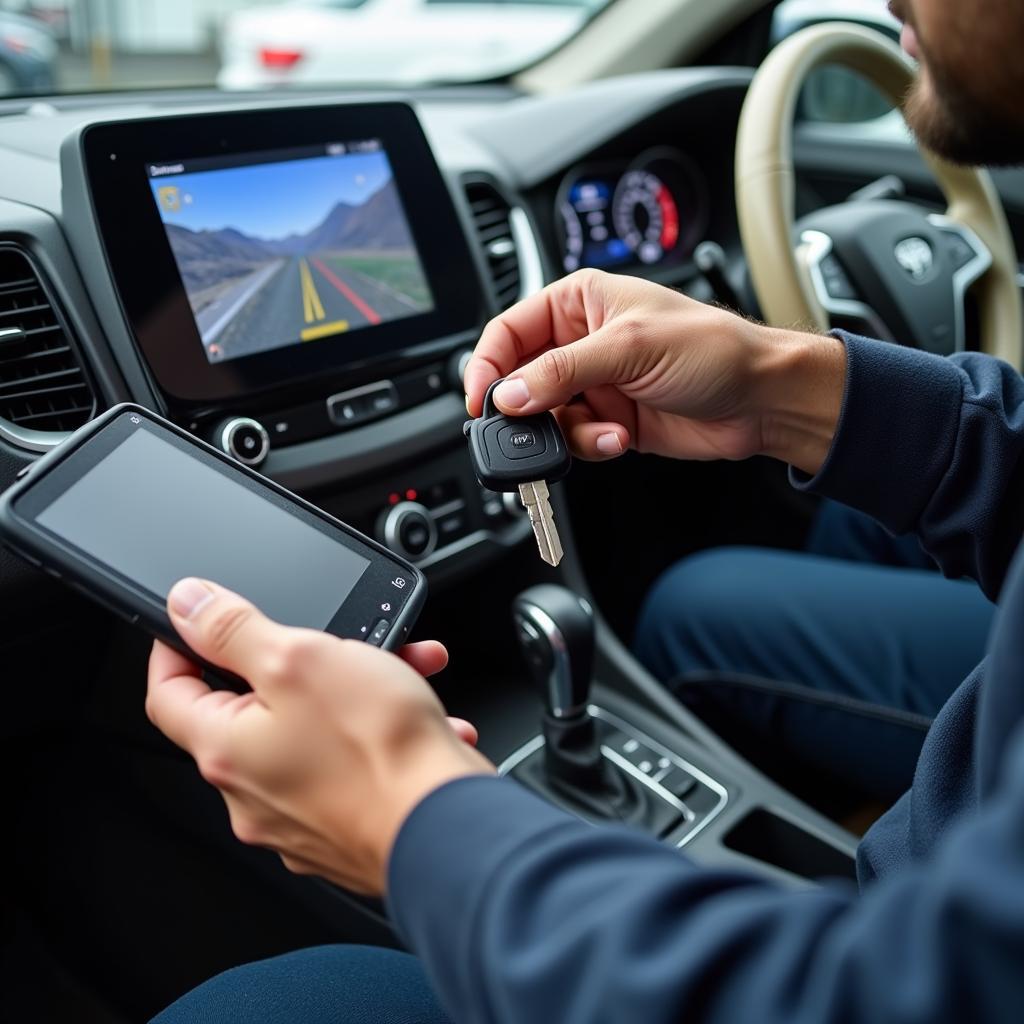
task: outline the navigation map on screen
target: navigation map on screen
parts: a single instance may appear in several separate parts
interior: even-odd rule
[[[209,362],[219,362],[300,343],[314,341],[433,311],[434,303],[384,149],[376,139],[301,149],[146,165],[150,183]]]

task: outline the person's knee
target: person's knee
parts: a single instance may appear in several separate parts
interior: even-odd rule
[[[710,670],[722,667],[712,662],[711,651],[721,646],[727,632],[737,623],[737,608],[744,603],[751,584],[749,567],[756,553],[747,549],[716,549],[691,556],[675,564],[661,575],[646,595],[639,614],[635,635],[634,648],[640,660],[658,677],[666,680],[690,671]]]

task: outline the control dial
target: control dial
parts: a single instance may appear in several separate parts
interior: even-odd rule
[[[248,417],[235,417],[222,421],[214,430],[212,436],[213,443],[230,456],[245,465],[256,468],[264,461],[270,450],[270,440],[267,430],[257,421]]]
[[[384,515],[380,529],[381,539],[386,546],[399,555],[413,561],[424,558],[435,549],[437,542],[437,531],[435,523],[428,510],[422,505],[416,502],[406,501],[393,506]]]

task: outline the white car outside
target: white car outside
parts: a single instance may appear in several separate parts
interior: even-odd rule
[[[249,89],[288,85],[316,85],[342,82],[404,84],[483,79],[510,72],[534,62],[576,32],[607,0],[397,0],[294,0],[290,2],[249,8],[229,15],[223,23],[221,39],[222,64],[217,85],[227,89]]]

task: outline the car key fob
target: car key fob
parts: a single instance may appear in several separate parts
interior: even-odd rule
[[[564,555],[549,498],[548,483],[564,478],[571,466],[571,457],[556,419],[550,412],[520,417],[508,417],[498,411],[493,400],[493,393],[500,380],[489,387],[484,400],[482,417],[465,423],[464,431],[469,441],[471,458],[475,474],[483,487],[497,491],[518,491],[521,503],[528,514],[541,558],[551,566],[557,566]]]
[[[570,471],[572,459],[557,420],[550,412],[526,416],[507,416],[499,412],[493,401],[493,392],[502,380],[498,379],[488,389],[484,399],[482,417],[465,422],[464,431],[468,439],[475,475],[482,486],[492,491],[515,492],[523,483],[538,481],[552,483],[563,478]]]

